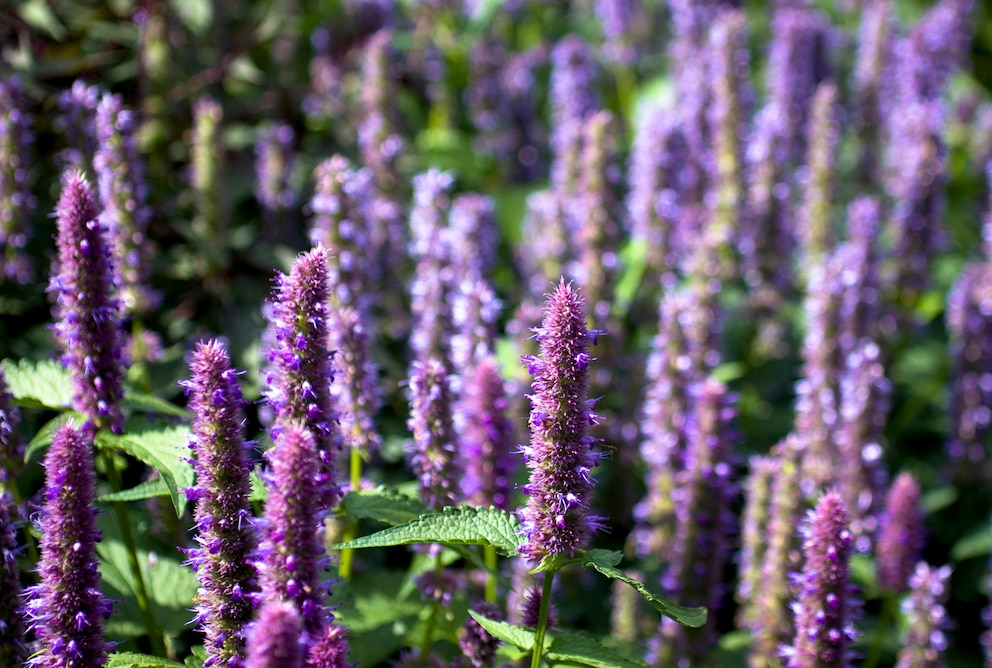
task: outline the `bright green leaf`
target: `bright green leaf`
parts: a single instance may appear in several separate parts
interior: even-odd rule
[[[331,549],[383,547],[421,543],[436,543],[454,545],[493,545],[503,556],[515,556],[522,542],[519,533],[519,520],[510,513],[492,508],[447,507],[440,513],[427,514],[410,523],[394,527],[348,542],[334,545]]]
[[[265,485],[264,479],[261,474],[260,466],[256,466],[250,474],[251,491],[249,497],[249,501],[253,503],[256,502],[263,503],[267,498],[267,489]]]
[[[119,450],[131,455],[157,470],[168,490],[178,516],[182,516],[187,502],[186,497],[182,490],[193,485],[194,478],[192,465],[188,461],[189,428],[182,426],[173,426],[160,429],[131,433],[121,436],[102,431],[97,434],[97,444],[101,447]]]
[[[111,654],[105,668],[185,668],[184,665],[158,657],[129,652]]]
[[[469,613],[490,635],[527,652],[532,652],[534,645],[534,631],[526,628],[499,621],[489,619],[470,610]]]
[[[193,33],[201,35],[205,34],[213,19],[213,3],[209,0],[173,0],[169,4],[186,27]]]
[[[82,425],[85,421],[85,417],[81,414],[73,411],[69,411],[58,415],[41,427],[28,444],[25,451],[25,463],[30,463],[41,457],[40,452],[51,445],[55,432],[64,424],[71,421],[78,425]]]
[[[20,5],[18,12],[21,19],[30,26],[47,33],[56,40],[62,40],[66,35],[67,31],[65,27],[60,21],[46,0],[30,0]]]
[[[582,634],[557,630],[547,636],[549,640],[545,654],[549,662],[563,662],[570,665],[576,664],[598,668],[642,668],[645,664],[625,657],[606,647],[596,639]]]
[[[350,520],[357,521],[363,519],[374,519],[394,526],[408,523],[414,521],[422,515],[428,512],[427,507],[417,499],[400,494],[393,490],[383,487],[372,490],[363,490],[356,492],[350,492],[341,500],[341,508]]]
[[[97,499],[100,502],[108,503],[113,502],[128,502],[164,496],[169,496],[169,490],[162,478],[145,481],[131,488],[115,493],[110,493],[103,495]]]
[[[650,592],[642,583],[627,576],[620,570],[615,567],[619,562],[622,556],[620,552],[604,550],[591,550],[583,555],[582,562],[583,566],[593,568],[602,574],[612,579],[617,579],[629,585],[639,592],[651,606],[666,616],[684,625],[692,627],[700,627],[707,621],[707,608],[691,608],[679,605],[660,595]]]
[[[72,384],[69,372],[61,363],[54,360],[45,360],[37,362],[26,360],[13,360],[7,359],[1,362],[9,389],[16,403],[21,406],[59,410],[64,410],[72,404]]]

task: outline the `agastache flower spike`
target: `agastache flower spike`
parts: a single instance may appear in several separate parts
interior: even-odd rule
[[[293,205],[295,198],[290,182],[294,164],[293,146],[295,138],[295,132],[290,124],[279,122],[265,126],[260,130],[255,150],[256,159],[255,168],[258,181],[257,197],[263,211],[265,221],[270,226],[280,224],[280,215]]]
[[[122,283],[120,287],[125,309],[130,313],[141,313],[154,306],[154,296],[146,286],[149,270],[149,251],[147,235],[150,213],[146,203],[146,188],[144,180],[144,167],[135,148],[134,137],[138,125],[134,112],[124,108],[120,95],[105,94],[97,107],[96,129],[99,145],[93,160],[107,227],[112,239],[116,261],[120,268]]]
[[[508,416],[509,404],[497,363],[491,358],[485,358],[477,364],[466,379],[463,396],[465,419],[463,444],[465,465],[464,494],[471,504],[486,507],[491,505],[509,511],[513,484],[512,477],[516,462],[512,451],[515,443],[513,425]]]
[[[445,365],[433,358],[424,362],[413,362],[409,383],[411,402],[410,417],[408,425],[413,434],[415,449],[411,458],[411,465],[420,481],[420,497],[430,509],[437,510],[461,501],[463,497],[460,484],[461,472],[458,449],[458,441],[453,422],[453,399],[448,370]]]
[[[548,300],[544,320],[535,335],[540,344],[540,356],[522,359],[533,376],[530,419],[531,442],[521,448],[530,473],[529,482],[523,489],[528,497],[526,507],[522,511],[522,523],[526,541],[519,551],[531,562],[539,562],[548,557],[570,557],[588,545],[594,531],[601,526],[601,518],[590,515],[589,510],[594,484],[591,472],[600,458],[595,439],[587,434],[589,427],[600,421],[593,409],[594,402],[586,399],[590,363],[594,360],[587,351],[595,336],[586,326],[586,306],[578,292],[562,280]]]
[[[85,415],[96,428],[108,428],[119,433],[123,425],[122,407],[124,366],[119,302],[115,291],[120,283],[99,217],[99,211],[87,181],[79,173],[66,176],[61,197],[56,208],[59,274],[52,277],[49,290],[56,294],[55,329],[63,353],[62,360],[69,367],[73,382],[73,407]]]
[[[62,150],[58,157],[60,166],[67,171],[84,171],[90,168],[98,146],[95,129],[95,113],[102,93],[98,86],[88,86],[81,80],[75,80],[69,90],[65,90],[60,94],[57,104],[59,113],[54,122],[55,126],[65,138],[68,148]]]
[[[253,624],[248,636],[248,650],[246,668],[304,668],[305,644],[302,640],[302,620],[294,602],[278,599],[270,599],[260,608],[258,618]]]
[[[33,143],[33,134],[31,130],[31,119],[27,112],[26,99],[19,79],[15,77],[7,81],[0,81],[0,252],[0,284],[7,278],[24,285],[32,278],[33,270],[30,259],[23,250],[31,233],[30,217],[37,203],[31,192],[30,147]]]
[[[878,575],[878,585],[880,589],[897,593],[903,593],[908,590],[910,576],[921,555],[924,541],[923,526],[923,516],[920,504],[920,486],[910,473],[901,473],[892,484],[886,502],[885,511],[876,547]]]
[[[369,456],[379,448],[381,439],[374,422],[381,400],[378,384],[378,368],[371,356],[368,318],[355,308],[345,307],[332,311],[330,319],[330,346],[335,352],[335,365],[338,370],[331,387],[332,395],[339,410],[339,420],[344,450],[356,449],[365,456]]]
[[[787,668],[848,668],[850,664],[850,647],[857,634],[851,625],[854,606],[850,583],[849,558],[853,540],[848,528],[848,516],[841,497],[831,491],[823,496],[809,516],[803,547],[805,563],[799,582],[801,588],[796,606],[796,632],[793,646],[784,650]]]
[[[96,482],[92,457],[92,438],[88,429],[78,429],[68,422],[57,430],[45,459],[46,481],[43,494],[44,504],[39,524],[41,557],[38,568],[40,583],[27,590],[26,617],[38,640],[41,651],[28,660],[28,665],[38,668],[103,668],[111,645],[103,639],[103,622],[111,613],[111,602],[101,594],[96,547],[101,535],[95,523],[96,509],[92,507],[95,495]]]
[[[186,495],[195,502],[194,515],[198,532],[196,540],[200,547],[189,550],[189,562],[197,572],[200,588],[196,596],[196,619],[206,636],[204,644],[208,657],[204,665],[233,668],[245,665],[245,627],[251,620],[254,611],[252,597],[257,589],[257,574],[251,559],[257,546],[249,499],[251,467],[243,431],[245,402],[227,352],[220,341],[211,340],[199,343],[192,355],[190,366],[191,379],[183,383],[193,415],[191,447],[195,455],[194,466],[197,483]]]
[[[751,470],[745,486],[745,504],[742,519],[742,544],[739,562],[739,582],[736,593],[736,597],[741,606],[738,613],[738,624],[746,628],[751,628],[757,615],[756,600],[762,588],[761,572],[766,550],[767,533],[769,526],[772,484],[780,469],[780,462],[775,457],[755,457],[751,459]]]
[[[329,289],[327,252],[321,245],[295,259],[289,275],[277,276],[271,324],[276,339],[267,354],[270,365],[266,376],[268,388],[265,394],[275,414],[275,433],[287,422],[302,422],[311,431],[322,465],[320,490],[324,509],[331,509],[335,504],[339,493],[335,477],[335,459],[341,447],[337,415],[332,404],[331,388],[333,381],[332,353],[329,349]]]
[[[302,614],[304,631],[312,635],[318,634],[331,616],[326,606],[327,586],[320,576],[326,562],[323,540],[323,482],[321,478],[321,465],[313,435],[300,421],[289,421],[275,433],[275,446],[265,454],[268,464],[268,496],[261,528],[259,576],[262,600],[285,599],[294,602]]]
[[[554,158],[551,170],[551,181],[553,189],[563,193],[575,192],[579,182],[580,161],[583,142],[583,130],[586,118],[597,108],[598,102],[594,86],[596,70],[591,47],[578,36],[571,35],[562,39],[555,47],[551,56],[552,66],[550,100],[552,111],[552,132],[550,143]]]
[[[0,601],[0,665],[9,666],[20,665],[27,655],[27,649],[24,643],[25,632],[23,615],[21,607],[21,589],[18,564],[17,525],[15,521],[17,510],[12,495],[0,487],[0,587],[4,594]]]
[[[934,568],[923,562],[918,562],[909,582],[910,596],[905,602],[903,609],[909,620],[909,627],[902,641],[895,668],[942,668],[947,665],[944,655],[949,643],[946,632],[950,624],[948,616],[944,606],[950,592],[949,581],[951,570],[950,566]]]
[[[25,444],[17,432],[17,428],[20,421],[20,411],[13,401],[2,367],[0,367],[0,490],[23,469]]]

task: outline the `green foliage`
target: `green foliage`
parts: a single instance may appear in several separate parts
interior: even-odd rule
[[[112,653],[109,658],[105,668],[184,668],[184,664],[180,664],[172,661],[153,656],[131,652]]]
[[[370,519],[380,521],[394,526],[413,522],[426,513],[428,509],[420,500],[401,494],[389,488],[381,486],[373,490],[363,490],[347,493],[341,501],[341,510],[349,520],[357,521],[364,519]]]
[[[161,478],[145,481],[131,488],[115,493],[110,493],[102,495],[97,500],[102,503],[121,502],[128,502],[160,497],[169,496],[170,494],[168,487]]]
[[[14,361],[7,359],[1,363],[12,395],[17,404],[25,407],[64,410],[72,404],[72,384],[69,372],[61,363],[53,360],[45,360],[37,362],[22,359]]]
[[[175,426],[128,434],[121,436],[102,431],[97,434],[96,443],[99,447],[121,451],[134,457],[157,470],[167,488],[178,517],[183,515],[188,500],[182,490],[192,486],[194,481],[193,467],[188,460],[188,447],[190,432],[186,426]]]

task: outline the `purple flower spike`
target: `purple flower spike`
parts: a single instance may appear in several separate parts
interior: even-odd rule
[[[349,651],[345,627],[328,622],[313,642],[309,651],[306,666],[310,668],[349,668],[353,665],[347,662]]]
[[[472,505],[487,507],[491,505],[504,510],[509,510],[511,504],[512,476],[516,463],[513,451],[515,445],[513,424],[508,417],[509,404],[497,364],[493,359],[487,358],[479,362],[465,380],[464,394],[465,408],[464,448],[466,469],[464,483],[465,496]]]
[[[946,633],[950,623],[944,606],[950,592],[949,581],[952,567],[946,566],[934,568],[920,561],[909,581],[910,597],[904,602],[904,610],[909,620],[909,628],[903,639],[895,668],[942,668],[947,665],[944,659],[944,655],[949,643]]]
[[[62,194],[56,208],[59,274],[52,277],[49,290],[56,294],[55,329],[63,355],[62,360],[70,370],[73,382],[73,407],[85,415],[96,428],[108,428],[119,434],[124,423],[121,408],[124,368],[120,307],[115,291],[120,283],[107,242],[104,229],[98,218],[99,211],[89,185],[80,174],[68,174],[65,180]]]
[[[205,635],[205,646],[208,656],[205,666],[233,668],[244,665],[245,649],[244,627],[250,622],[253,612],[252,594],[257,590],[257,574],[251,558],[257,545],[249,498],[250,489],[248,448],[242,435],[245,403],[227,352],[218,340],[200,342],[193,354],[190,366],[191,378],[183,384],[189,397],[189,408],[194,413],[191,446],[195,456],[196,487],[186,495],[195,501],[194,515],[198,532],[196,540],[200,547],[189,550],[189,562],[196,571],[200,584],[196,599],[196,619]]]
[[[43,497],[44,505],[39,524],[41,557],[38,568],[40,583],[27,590],[26,617],[39,643],[41,652],[29,659],[28,665],[38,668],[103,668],[111,645],[103,639],[103,622],[111,613],[111,602],[101,594],[96,547],[101,535],[95,523],[96,509],[92,507],[96,483],[91,451],[92,441],[89,430],[76,428],[68,422],[57,430],[45,459],[46,481]]]
[[[552,66],[550,100],[552,111],[552,132],[550,142],[553,155],[553,163],[551,169],[552,188],[564,193],[573,192],[578,188],[585,119],[599,106],[595,88],[596,68],[591,47],[578,36],[571,35],[562,39],[555,47],[551,56]]]
[[[376,428],[374,418],[380,406],[381,400],[378,384],[378,367],[371,358],[368,320],[355,308],[342,308],[332,312],[330,320],[330,346],[335,352],[335,365],[337,369],[331,391],[338,408],[343,447],[347,452],[354,448],[367,457],[377,451],[381,443],[381,437]]]
[[[271,599],[264,604],[259,611],[258,619],[253,623],[248,638],[248,655],[246,668],[303,668],[305,647],[302,635],[302,618],[294,603],[279,599]]]
[[[30,147],[33,143],[32,123],[27,111],[27,101],[19,79],[15,77],[7,81],[0,81],[0,251],[0,283],[10,279],[20,284],[25,284],[33,278],[33,266],[24,249],[31,232],[30,219],[37,203],[31,191]]]
[[[104,211],[103,216],[113,244],[115,260],[120,268],[122,282],[120,287],[125,310],[130,313],[144,313],[155,305],[155,296],[146,285],[149,272],[149,247],[147,233],[151,213],[146,203],[146,187],[144,179],[144,168],[135,146],[134,135],[138,128],[138,120],[133,111],[124,108],[120,95],[105,94],[98,105],[96,117],[96,129],[99,145],[93,161]]]
[[[283,599],[295,602],[302,614],[304,631],[312,635],[319,633],[330,616],[326,607],[327,587],[320,577],[326,563],[323,539],[323,524],[324,514],[320,462],[313,434],[301,422],[288,422],[275,434],[275,446],[265,454],[269,465],[268,494],[261,530],[261,559],[259,570],[262,600]]]
[[[924,539],[922,510],[920,504],[920,486],[910,473],[901,473],[892,484],[887,499],[885,512],[876,548],[879,588],[896,593],[907,592],[910,577],[917,562],[920,558]]]
[[[738,625],[750,629],[753,625],[757,614],[756,601],[762,587],[761,570],[767,548],[766,544],[770,519],[769,515],[771,500],[772,484],[780,469],[780,462],[775,457],[753,457],[750,462],[751,470],[745,486],[745,504],[742,519],[742,544],[739,561],[739,582],[736,593],[736,598],[741,605],[738,615]]]
[[[258,181],[257,197],[269,224],[278,223],[280,214],[293,206],[295,198],[290,182],[294,164],[293,146],[295,139],[295,132],[290,124],[279,122],[264,127],[260,130],[255,150],[255,168]]]
[[[321,488],[323,508],[330,509],[336,504],[339,492],[335,476],[335,459],[341,448],[338,417],[333,407],[331,388],[333,381],[332,353],[329,349],[329,289],[327,253],[321,245],[299,256],[292,266],[290,274],[277,276],[271,324],[276,340],[267,353],[270,364],[266,377],[269,388],[265,394],[275,414],[274,439],[283,425],[289,422],[302,422],[311,431],[322,463]]]
[[[806,560],[799,582],[801,588],[796,606],[796,632],[793,647],[784,649],[787,668],[848,668],[850,664],[850,647],[857,634],[851,624],[854,607],[850,583],[849,558],[852,545],[852,537],[848,528],[848,515],[840,496],[831,491],[823,496],[810,516],[805,531],[803,550]]]
[[[412,365],[409,383],[411,402],[410,417],[408,425],[413,434],[415,450],[411,458],[411,465],[420,481],[420,497],[428,507],[435,510],[458,503],[463,497],[461,489],[461,466],[458,456],[458,441],[453,422],[453,399],[448,369],[440,362],[432,359],[424,363],[416,362]]]
[[[589,427],[599,423],[599,417],[593,410],[594,402],[586,399],[590,357],[588,351],[593,337],[585,324],[586,306],[578,292],[562,280],[553,295],[549,297],[542,325],[534,332],[540,346],[540,357],[522,359],[533,376],[530,419],[531,442],[521,448],[530,475],[529,483],[522,488],[529,498],[521,514],[526,541],[520,551],[530,562],[540,562],[548,557],[571,556],[588,545],[594,531],[600,527],[600,518],[588,514],[595,482],[590,473],[601,457],[596,448],[596,439],[587,434]]]
[[[469,617],[464,627],[464,634],[459,640],[459,644],[468,665],[474,668],[491,668],[494,664],[497,650],[499,646],[499,640],[492,636],[473,618]],[[498,606],[489,602],[480,602],[473,606],[477,613],[489,619],[502,621],[503,617],[502,612]]]
[[[88,86],[81,80],[75,80],[69,90],[65,90],[60,94],[57,104],[59,112],[54,124],[66,140],[67,147],[60,152],[59,165],[67,171],[88,170],[98,147],[95,129],[95,114],[102,92],[98,86]]]
[[[21,589],[17,559],[18,555],[16,515],[17,510],[12,497],[8,492],[0,490],[0,587],[4,594],[0,601],[0,665],[7,666],[20,665],[27,655],[27,649],[24,643],[25,633],[23,613],[21,607]]]
[[[16,431],[20,422],[20,411],[14,403],[2,368],[0,368],[0,488],[4,487],[7,482],[12,479],[20,472],[24,465],[25,444]]]

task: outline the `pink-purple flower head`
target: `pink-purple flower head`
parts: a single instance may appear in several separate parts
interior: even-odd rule
[[[96,486],[91,450],[92,438],[88,429],[78,429],[68,422],[57,430],[45,459],[46,482],[43,494],[43,508],[39,524],[41,557],[38,567],[39,583],[27,591],[26,617],[42,649],[29,660],[29,665],[39,668],[103,668],[111,645],[103,639],[103,621],[111,614],[111,603],[101,592],[96,547],[101,535],[96,524],[96,509],[92,507]]]
[[[83,413],[96,428],[108,428],[119,433],[124,423],[120,405],[123,398],[124,364],[119,302],[117,292],[120,282],[99,215],[99,210],[89,185],[81,174],[67,174],[56,210],[59,273],[52,278],[49,290],[55,294],[56,335],[63,353],[62,360],[69,367],[73,383],[73,407]]]
[[[270,599],[260,608],[258,618],[252,625],[248,638],[248,655],[246,668],[303,668],[306,647],[303,638],[302,619],[296,605],[290,601],[279,599]]]
[[[531,562],[539,562],[548,557],[571,556],[588,545],[592,535],[601,525],[601,519],[590,514],[589,508],[595,481],[590,473],[600,458],[595,439],[587,433],[589,427],[599,423],[599,417],[593,410],[595,401],[586,399],[590,361],[589,346],[597,340],[599,331],[587,329],[585,302],[577,291],[563,280],[548,300],[544,320],[534,333],[540,345],[540,356],[522,359],[533,376],[530,419],[531,443],[520,447],[531,477],[523,489],[529,498],[522,512],[522,523],[526,541],[520,550]]]
[[[881,589],[898,593],[907,592],[909,585],[909,580],[922,552],[924,539],[923,516],[920,500],[921,491],[919,484],[911,474],[903,472],[897,477],[890,487],[876,547],[877,558],[878,584]]]
[[[413,362],[409,383],[411,407],[408,425],[413,434],[414,444],[411,465],[420,482],[420,497],[428,507],[435,510],[458,503],[463,497],[461,486],[462,468],[458,450],[458,440],[453,421],[453,396],[448,368],[437,359],[429,359],[425,362]]]

